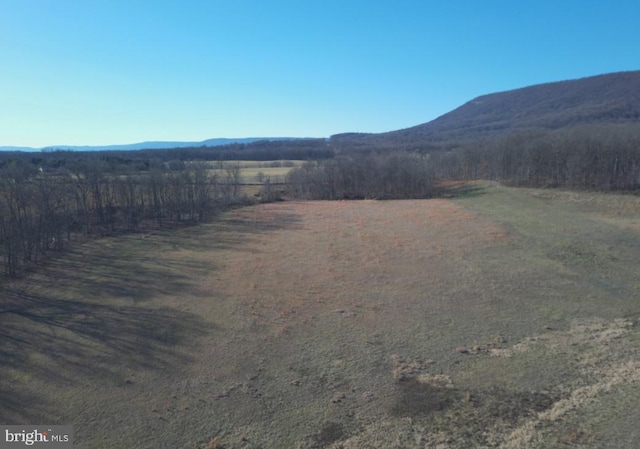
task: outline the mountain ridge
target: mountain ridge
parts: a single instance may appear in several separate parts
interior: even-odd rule
[[[331,136],[331,143],[343,149],[360,147],[410,149],[426,145],[445,145],[460,141],[466,141],[518,131],[542,129],[556,129],[568,126],[596,123],[616,123],[640,120],[640,71],[626,71],[540,84],[479,96],[429,122],[395,131],[371,134],[345,133]]]

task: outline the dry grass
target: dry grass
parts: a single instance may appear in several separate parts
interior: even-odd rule
[[[640,335],[638,331],[640,281],[634,261],[640,256],[640,235],[634,230],[640,218],[627,203],[635,198],[613,196],[630,227],[622,229],[597,195],[509,189],[494,185],[455,186],[450,199],[412,201],[292,202],[260,205],[231,212],[215,223],[188,229],[90,242],[38,273],[4,287],[0,317],[0,422],[74,424],[77,448],[121,447],[220,448],[421,448],[516,447],[635,447],[640,439],[634,432],[640,377]]]
[[[223,161],[222,164],[237,164],[240,168],[240,182],[243,186],[262,185],[264,179],[269,178],[272,184],[277,184],[284,183],[286,175],[294,168],[302,165],[306,161],[296,160],[291,161]],[[206,163],[210,168],[210,172],[212,175],[216,174],[222,177],[226,176],[226,170],[219,168],[219,162],[215,161]],[[262,175],[262,181],[259,177],[260,172]],[[285,164],[290,166],[281,166]]]

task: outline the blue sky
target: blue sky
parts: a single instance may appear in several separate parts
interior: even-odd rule
[[[0,145],[26,146],[123,144],[150,140],[198,141],[208,138],[270,136],[323,137],[342,132],[382,132],[425,123],[480,95],[540,83],[640,68],[640,1],[540,1],[457,0],[446,1],[252,0],[0,0]]]

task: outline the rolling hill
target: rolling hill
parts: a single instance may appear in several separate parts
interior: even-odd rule
[[[578,125],[615,123],[640,121],[640,70],[608,74],[572,80],[535,85],[514,90],[480,96],[430,122],[401,130],[377,134],[348,133],[331,136],[331,143],[339,149],[356,149],[361,147],[395,149],[407,149],[451,146],[457,143],[487,137],[495,137],[523,130],[554,129]]]

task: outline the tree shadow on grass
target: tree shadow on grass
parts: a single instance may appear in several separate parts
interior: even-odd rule
[[[196,339],[204,333],[205,323],[196,316],[173,309],[154,309],[135,306],[114,306],[74,300],[62,300],[5,289],[3,307],[0,313],[0,365],[7,377],[1,382],[0,422],[14,422],[30,415],[29,408],[39,401],[34,397],[25,397],[21,387],[32,379],[46,380],[48,385],[70,385],[81,379],[89,381],[96,378],[117,385],[124,384],[123,371],[128,370],[150,369],[169,374],[190,361],[191,357],[177,346],[188,339]]]
[[[12,389],[0,389],[0,422],[5,425],[36,424],[41,424],[47,421],[45,417],[52,414],[52,408],[42,403],[42,399],[24,391],[17,392]]]
[[[189,228],[159,231],[144,236],[126,237],[82,245],[73,249],[64,256],[51,261],[39,269],[40,276],[29,276],[24,282],[41,287],[44,282],[68,286],[69,293],[82,300],[92,301],[118,298],[129,304],[136,304],[170,292],[175,292],[177,296],[182,292],[188,291],[190,295],[211,296],[208,291],[193,289],[194,278],[203,278],[220,269],[222,261],[215,258],[217,251],[232,251],[254,253],[260,252],[252,242],[254,237],[275,231],[298,228],[301,220],[298,214],[282,211],[264,216],[253,212],[254,208],[246,208],[218,221]],[[171,258],[172,251],[182,253],[180,258]]]
[[[43,276],[33,276],[24,280],[25,284],[30,284],[34,287],[43,288],[43,283],[50,282],[55,290],[65,287],[64,296],[77,298],[82,301],[90,301],[122,299],[129,305],[152,299],[160,294],[171,292],[192,291],[193,275],[199,271],[211,271],[214,267],[205,267],[195,261],[186,260],[169,263],[157,258],[149,257],[147,261],[139,257],[146,252],[144,248],[126,248],[127,244],[123,242],[115,242],[116,248],[112,251],[102,248],[95,252],[85,247],[72,251],[65,257],[50,263],[40,271]]]
[[[175,374],[192,360],[198,345],[185,345],[216,329],[202,318],[173,307],[160,307],[151,301],[159,294],[180,296],[185,291],[191,297],[206,296],[210,298],[216,294],[197,287],[198,281],[217,267],[199,258],[157,258],[166,249],[202,252],[229,249],[241,251],[251,250],[250,235],[289,228],[299,221],[295,214],[282,213],[268,219],[246,211],[229,219],[188,229],[161,231],[147,239],[132,236],[81,245],[21,280],[0,285],[0,423],[26,424],[59,414],[54,410],[62,404],[47,403],[46,394],[39,394],[35,385],[58,386],[71,386],[79,382],[92,386],[102,384],[125,385],[127,371],[151,370],[163,375]]]

